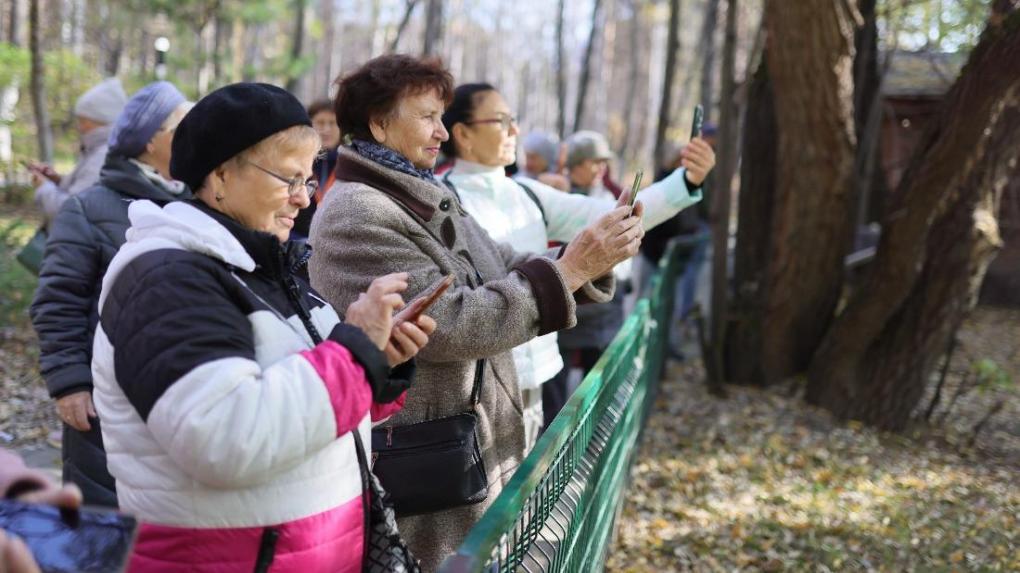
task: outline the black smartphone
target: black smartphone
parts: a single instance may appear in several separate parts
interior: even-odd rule
[[[694,109],[691,132],[691,139],[702,136],[704,113],[703,105],[697,104]]]
[[[635,176],[630,192],[629,202],[628,204],[632,210],[636,200],[636,198],[640,189],[640,184],[643,177],[643,169],[638,169]]]
[[[119,572],[124,570],[135,539],[138,524],[134,517],[113,511],[87,507],[76,510],[66,510],[43,504],[28,504],[11,500],[0,500],[0,528],[9,536],[18,536],[29,548],[43,573],[98,573]]]

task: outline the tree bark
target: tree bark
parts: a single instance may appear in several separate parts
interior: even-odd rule
[[[654,165],[657,167],[664,164],[664,157],[667,131],[669,127],[677,58],[679,50],[679,28],[681,5],[680,0],[670,0],[670,12],[663,85],[663,91],[659,109],[654,152]]]
[[[443,32],[442,28],[443,20],[443,0],[427,0],[426,9],[426,22],[423,54],[427,56],[431,56],[438,55],[440,48]]]
[[[763,383],[767,385],[804,370],[831,321],[841,291],[843,260],[852,239],[850,210],[854,139],[852,111],[852,41],[854,16],[848,3],[818,0],[792,3],[770,0],[766,3],[766,29],[769,36],[767,58],[773,89],[778,130],[776,193],[768,267],[764,288],[767,295],[761,325]]]
[[[710,390],[721,395],[726,377],[724,359],[726,332],[730,318],[727,305],[729,293],[728,254],[732,192],[732,180],[737,161],[736,142],[737,124],[739,120],[734,106],[735,84],[735,63],[738,4],[737,0],[727,0],[726,22],[721,84],[718,160],[711,186],[714,191],[712,214],[713,255],[712,268],[711,325],[710,331],[712,355],[708,369]]]
[[[599,22],[601,14],[602,0],[594,0],[591,24],[591,29],[582,64],[581,73],[579,81],[573,128],[575,132],[582,128],[583,124],[586,101],[593,57],[595,45],[598,40]]]
[[[761,322],[766,296],[766,279],[772,232],[772,221],[775,202],[777,127],[772,87],[766,62],[763,58],[749,84],[743,136],[743,159],[741,163],[741,179],[738,209],[738,221],[734,267],[734,299],[731,312],[733,318],[732,331],[727,340],[727,372],[731,381],[740,384],[763,384],[765,378],[762,369],[763,334]]]
[[[30,0],[29,7],[29,46],[31,54],[31,66],[30,89],[36,127],[39,160],[46,163],[52,163],[53,157],[53,146],[52,135],[45,94],[45,79],[43,56],[41,44],[40,12],[39,5],[42,0]]]
[[[1020,146],[1020,2],[996,0],[988,25],[960,76],[947,95],[938,118],[929,125],[896,192],[890,199],[877,255],[863,283],[825,337],[810,366],[807,399],[840,415],[892,430],[903,429],[922,394],[927,377],[951,334],[949,329],[972,305],[984,271],[1000,240],[996,220],[998,197],[1007,179],[1016,175]]]
[[[556,78],[558,103],[557,130],[558,135],[561,140],[565,139],[566,135],[566,101],[567,91],[566,78],[567,74],[566,65],[564,37],[565,13],[565,0],[559,0],[556,30],[557,46],[556,59],[557,73]]]
[[[700,44],[703,51],[703,56],[700,85],[700,100],[704,110],[704,123],[710,122],[714,112],[714,93],[715,31],[717,27],[720,0],[708,0],[705,9],[705,14],[701,34]]]

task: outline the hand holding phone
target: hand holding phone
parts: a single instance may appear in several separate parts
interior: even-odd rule
[[[420,316],[426,312],[455,281],[455,276],[452,274],[448,274],[432,285],[421,295],[408,304],[395,315],[393,319],[393,328],[396,329],[404,322],[416,322]]]

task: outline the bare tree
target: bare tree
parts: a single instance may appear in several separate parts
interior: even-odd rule
[[[557,43],[556,52],[556,78],[558,105],[557,126],[557,132],[561,140],[566,137],[566,106],[567,86],[566,82],[567,72],[566,65],[564,32],[565,18],[565,0],[559,0],[557,17],[556,32]]]
[[[293,6],[294,14],[293,28],[291,38],[292,42],[290,52],[291,71],[288,71],[287,76],[286,89],[291,92],[296,92],[300,76],[299,74],[292,72],[294,64],[302,58],[306,12],[306,0],[294,0]]]
[[[713,355],[710,360],[708,370],[710,385],[714,392],[721,393],[725,378],[724,361],[724,347],[729,317],[727,304],[728,292],[728,248],[729,244],[732,178],[736,167],[736,138],[739,119],[734,106],[735,94],[735,64],[738,4],[737,0],[727,0],[727,7],[721,83],[719,145],[718,162],[712,184],[714,191],[712,215],[713,225],[712,293],[711,300],[711,346]]]
[[[438,55],[443,33],[443,0],[427,0],[426,7],[426,21],[423,53],[426,55]]]
[[[666,144],[666,135],[670,121],[670,113],[675,80],[677,59],[679,48],[679,28],[681,5],[680,0],[670,0],[670,12],[662,96],[659,109],[653,160],[656,168],[664,163],[664,148]]]
[[[29,7],[29,46],[31,54],[31,69],[30,86],[31,96],[35,119],[38,148],[38,156],[41,161],[51,163],[53,159],[53,142],[48,111],[46,105],[43,56],[41,44],[40,10],[40,0],[30,0]]]
[[[398,25],[394,36],[390,44],[389,49],[391,53],[396,51],[400,40],[405,30],[411,19],[415,8],[418,4],[418,0],[405,0],[405,8],[404,13]]]
[[[715,32],[717,27],[718,15],[720,0],[707,0],[699,44],[703,52],[700,86],[700,100],[704,110],[704,119],[706,123],[710,121],[713,113],[714,99]]]
[[[582,127],[583,123],[587,94],[591,71],[593,55],[595,50],[595,46],[599,37],[598,33],[601,27],[599,23],[601,15],[602,0],[594,0],[591,23],[591,29],[582,64],[581,73],[579,81],[573,128],[574,132]]]

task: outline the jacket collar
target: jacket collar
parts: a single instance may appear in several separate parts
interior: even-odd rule
[[[365,184],[382,192],[426,222],[431,222],[442,201],[449,199],[445,190],[436,185],[419,178],[385,167],[360,156],[353,151],[341,146],[336,168],[337,180]]]
[[[154,182],[142,172],[141,168],[128,158],[113,154],[107,154],[105,162],[100,173],[100,184],[132,199],[148,199],[160,204],[164,204],[174,200],[191,198],[191,193],[185,189],[180,195],[174,195]]]

